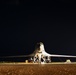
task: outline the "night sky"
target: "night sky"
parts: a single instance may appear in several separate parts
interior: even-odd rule
[[[74,1],[72,0],[59,0],[43,1],[39,1],[33,0],[35,1],[30,0],[25,1],[15,0],[6,1],[2,0],[1,2],[0,9],[0,56],[7,56],[20,55],[24,55],[32,53],[34,51],[36,43],[41,42],[43,42],[44,43],[46,52],[55,54],[76,55],[76,5]]]

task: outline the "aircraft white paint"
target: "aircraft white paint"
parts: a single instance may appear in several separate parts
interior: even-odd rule
[[[34,63],[37,62],[39,63],[44,62],[48,62],[46,61],[51,62],[51,57],[69,57],[76,58],[76,56],[66,55],[62,55],[50,54],[45,51],[44,45],[41,41],[40,43],[37,43],[37,46],[35,50],[32,54],[28,55],[24,55],[20,56],[22,55],[18,56],[8,56],[4,58],[13,57],[31,57],[31,59]]]

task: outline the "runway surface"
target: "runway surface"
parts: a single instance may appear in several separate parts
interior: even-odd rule
[[[63,62],[62,63],[58,62],[57,63],[55,62],[47,64],[43,64],[35,63],[36,64],[30,63],[22,63],[24,62],[20,63],[21,62],[17,63],[0,63],[0,75],[76,75],[76,63],[75,62],[73,63],[67,63],[67,64]]]
[[[31,63],[19,62],[13,62],[7,63],[9,62],[3,62],[5,63],[0,63],[0,65],[36,65],[40,64],[43,65],[41,64],[46,65],[59,64],[76,64],[76,62],[57,62],[45,63]]]

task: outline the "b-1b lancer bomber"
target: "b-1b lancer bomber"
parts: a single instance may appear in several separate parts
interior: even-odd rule
[[[76,56],[66,55],[62,55],[50,54],[45,51],[44,44],[42,42],[38,42],[40,43],[37,43],[35,51],[31,54],[27,55],[14,56],[7,56],[4,58],[13,57],[30,57],[31,58],[30,61],[34,63],[40,63],[45,62],[43,63],[51,62],[51,57],[69,57],[76,58]]]

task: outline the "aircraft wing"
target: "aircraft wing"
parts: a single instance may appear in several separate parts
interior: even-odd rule
[[[10,58],[21,57],[31,57],[35,55],[33,54],[29,54],[31,55],[24,55],[12,56],[4,56],[0,57],[1,58]]]
[[[71,57],[76,58],[76,56],[68,55],[61,55],[51,54],[44,52],[45,57],[46,56],[55,57]]]

